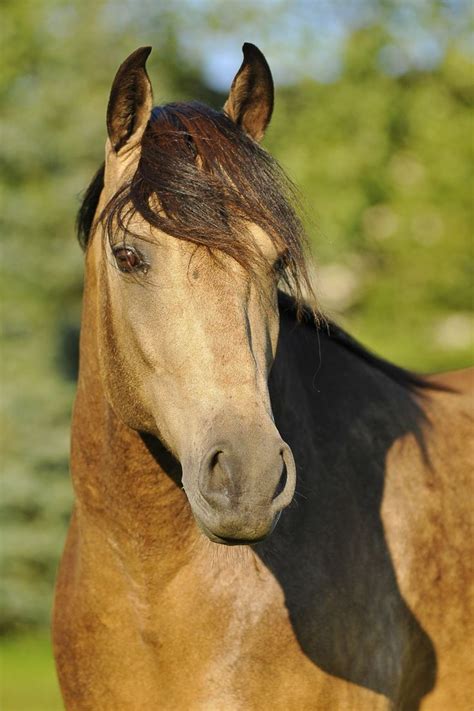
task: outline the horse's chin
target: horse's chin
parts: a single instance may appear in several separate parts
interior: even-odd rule
[[[195,519],[198,526],[202,532],[211,542],[228,546],[236,546],[255,545],[264,541],[270,536],[279,520],[280,514],[279,512],[273,519],[268,527],[264,531],[260,526],[257,530],[239,532],[233,527],[232,531],[226,531],[221,529],[217,532],[204,523],[201,518],[195,515]]]

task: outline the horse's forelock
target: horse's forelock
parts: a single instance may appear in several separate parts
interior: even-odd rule
[[[126,230],[130,216],[137,212],[151,225],[172,236],[228,254],[251,272],[260,258],[245,227],[250,223],[258,224],[274,242],[279,252],[285,254],[286,269],[283,275],[294,295],[300,297],[303,288],[310,288],[305,265],[305,234],[297,209],[297,199],[293,185],[273,158],[248,136],[224,113],[195,102],[169,104],[154,108],[149,124],[142,139],[141,155],[136,172],[130,183],[120,189],[109,203],[101,217],[110,236],[117,225]],[[78,216],[78,229],[82,243],[87,243],[103,182],[103,168],[88,188]]]

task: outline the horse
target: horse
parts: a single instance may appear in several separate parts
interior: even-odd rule
[[[57,581],[53,617],[53,647],[65,706],[70,711],[266,711],[416,711],[462,711],[471,707],[468,679],[472,663],[472,568],[469,498],[472,460],[468,434],[472,418],[471,371],[422,377],[392,364],[370,352],[306,301],[305,240],[291,185],[274,159],[259,145],[273,110],[273,80],[264,55],[252,44],[243,45],[243,59],[222,112],[192,101],[154,107],[146,64],[151,47],[138,48],[119,68],[108,99],[105,161],[86,192],[78,218],[79,235],[85,251],[85,280],[78,383],[72,423],[71,465],[75,504]]]

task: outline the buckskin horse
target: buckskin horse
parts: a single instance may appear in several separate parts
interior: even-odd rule
[[[469,495],[471,460],[468,435],[472,412],[468,371],[423,378],[380,359],[306,305],[300,296],[305,284],[304,237],[289,183],[275,161],[259,146],[273,109],[273,81],[266,61],[258,48],[246,43],[243,61],[222,112],[193,102],[154,107],[145,63],[151,48],[138,49],[119,67],[108,102],[106,160],[87,190],[78,220],[86,261],[78,388],[73,417],[71,463],[76,502],[57,582],[53,627],[55,657],[66,709],[94,711],[213,710],[219,711],[468,710],[472,615]]]

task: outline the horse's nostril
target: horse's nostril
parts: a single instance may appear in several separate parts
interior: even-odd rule
[[[272,500],[275,500],[284,490],[286,486],[287,482],[287,469],[286,464],[283,460],[283,469],[277,486],[273,495]]]
[[[209,461],[208,480],[207,489],[210,494],[215,494],[229,496],[231,487],[231,475],[226,462],[224,452],[221,450],[216,450]]]
[[[224,511],[233,516],[250,516],[251,510],[257,516],[263,515],[263,511],[269,508],[268,515],[278,513],[291,501],[294,492],[295,470],[291,451],[286,444],[280,441],[274,449],[271,445],[257,450],[240,448],[235,452],[230,444],[226,445],[221,443],[210,449],[202,461],[199,471],[198,487],[202,497],[215,511]]]
[[[216,467],[218,463],[219,457],[222,453],[222,451],[221,450],[217,450],[213,455],[210,461],[209,466],[210,471],[213,471],[215,467]]]

